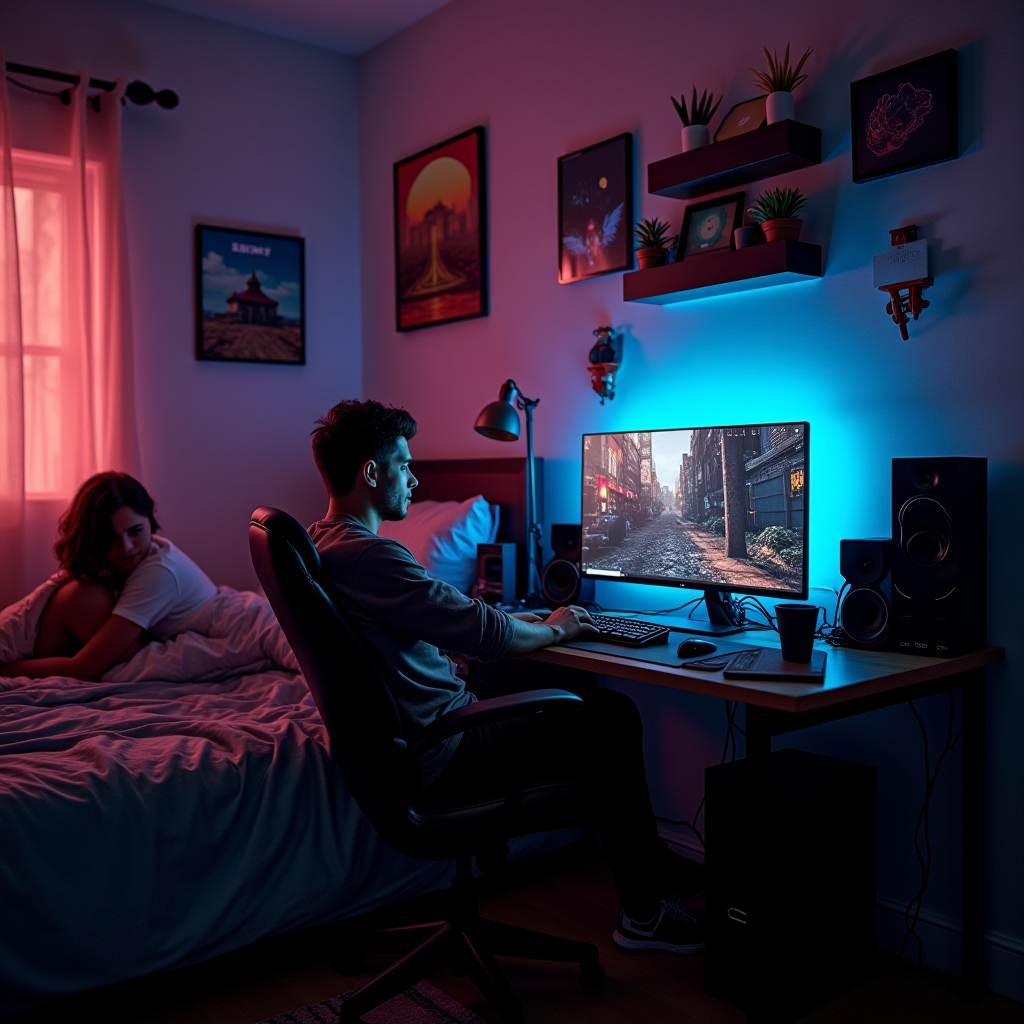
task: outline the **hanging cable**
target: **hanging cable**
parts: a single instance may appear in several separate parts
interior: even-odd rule
[[[900,949],[901,960],[911,939],[915,940],[918,949],[917,964],[921,966],[923,958],[923,943],[916,931],[925,893],[929,884],[932,856],[929,830],[930,820],[930,801],[942,763],[958,741],[962,732],[962,726],[954,733],[954,696],[950,690],[946,742],[932,770],[930,763],[927,728],[913,701],[909,701],[908,705],[916,720],[922,735],[925,771],[925,793],[914,831],[914,846],[920,869],[920,884],[917,892],[908,904],[904,916],[906,932]],[[922,833],[924,845],[923,852],[921,846]]]
[[[734,722],[739,706],[739,702],[726,700],[725,704],[727,728],[723,750],[719,764],[724,764],[728,756],[731,762],[736,760],[736,749],[735,732],[739,732],[745,736],[745,731]],[[699,820],[704,808],[706,796],[702,796],[692,820],[688,819],[672,820],[657,815],[655,820],[661,823],[684,827],[690,830],[696,837],[702,848],[706,849],[704,837],[698,825]]]

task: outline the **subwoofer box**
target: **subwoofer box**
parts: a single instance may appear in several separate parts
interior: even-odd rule
[[[987,643],[987,458],[941,457],[937,458],[894,458],[892,464],[892,636],[896,650],[934,656],[952,656],[982,647]]]
[[[766,902],[768,947],[762,975],[773,990],[765,994],[783,1019],[792,1019],[863,981],[873,968],[875,943],[875,842],[876,774],[875,767],[792,749],[776,751],[770,756],[770,835],[754,835],[746,781],[748,761],[741,760],[705,769],[706,919],[705,992],[743,1008],[748,1005],[748,982],[751,972],[746,920],[751,868],[754,858],[768,859],[763,869],[770,884]]]

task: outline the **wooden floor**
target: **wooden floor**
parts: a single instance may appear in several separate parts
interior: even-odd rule
[[[485,916],[596,943],[608,975],[599,989],[587,992],[580,986],[576,967],[503,960],[508,979],[524,1004],[527,1024],[669,1024],[744,1024],[743,1012],[703,992],[703,958],[659,955],[628,956],[615,951],[610,938],[618,903],[604,863],[562,857],[510,870],[509,877],[490,885],[480,902]],[[4,1018],[3,1024],[55,1024],[85,1019],[136,1024],[251,1024],[356,987],[387,963],[384,957],[367,958],[365,975],[346,977],[335,974],[329,965],[336,929],[323,928],[264,941],[209,962],[170,973],[114,986]],[[875,976],[866,984],[802,1018],[801,1024],[960,1024],[1024,1023],[1024,1006],[992,994],[973,1004],[959,998],[956,980],[886,958],[881,958]],[[499,1021],[468,980],[443,972],[430,980],[489,1022]]]

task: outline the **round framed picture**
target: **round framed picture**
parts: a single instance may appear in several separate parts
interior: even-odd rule
[[[676,254],[676,260],[696,255],[731,249],[733,229],[742,223],[744,193],[740,192],[689,205],[685,211]]]

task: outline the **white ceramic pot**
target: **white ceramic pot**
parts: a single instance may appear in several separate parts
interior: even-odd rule
[[[789,119],[795,119],[795,104],[792,92],[777,91],[768,93],[766,103],[766,121],[770,124]]]
[[[709,127],[706,125],[690,125],[682,128],[682,151],[686,152],[709,144]]]

